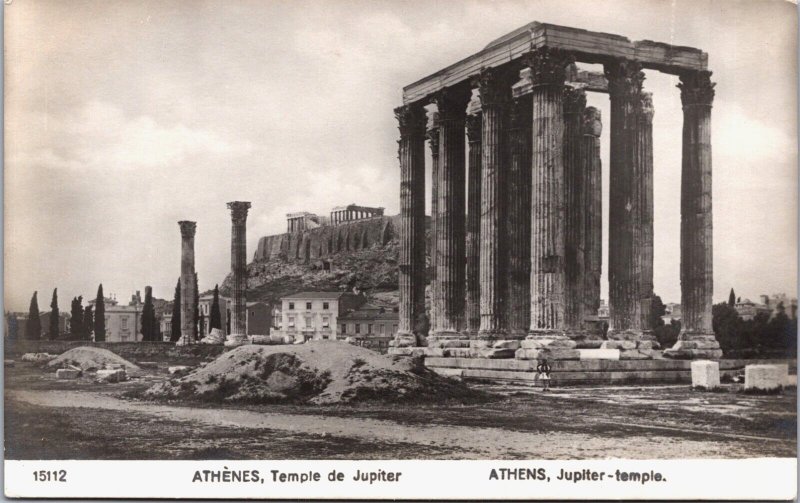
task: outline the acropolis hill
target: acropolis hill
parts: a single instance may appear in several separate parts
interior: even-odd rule
[[[287,232],[261,237],[251,263],[247,265],[248,286],[247,295],[249,301],[276,302],[281,296],[304,290],[350,291],[354,288],[370,293],[396,291],[398,287],[397,261],[398,255],[398,216],[384,216],[381,208],[369,208],[350,205],[343,207],[335,208],[330,217],[323,217],[307,212],[291,213],[287,215]],[[230,274],[220,287],[225,294],[231,287]],[[361,212],[348,217],[347,211]]]

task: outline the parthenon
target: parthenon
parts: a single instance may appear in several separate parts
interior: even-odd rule
[[[659,348],[647,322],[653,294],[653,184],[652,97],[643,87],[645,68],[678,76],[683,112],[681,186],[680,279],[684,314],[682,331],[675,346],[663,352],[671,358],[718,358],[722,355],[710,324],[713,291],[710,118],[714,92],[707,54],[698,49],[648,41],[633,42],[622,36],[533,22],[490,43],[481,51],[403,88],[403,105],[395,109],[400,131],[401,207],[399,274],[400,294],[400,328],[394,347],[448,348],[456,356],[531,359],[576,359],[584,341],[601,338],[593,319],[599,305],[602,252],[600,136],[602,129],[600,111],[585,104],[587,91],[610,95],[609,276],[610,321],[608,334],[601,347],[620,350],[622,359],[650,359]],[[430,327],[425,337],[425,142],[428,138],[432,154],[432,258]],[[603,74],[578,70],[576,63],[603,65]]]

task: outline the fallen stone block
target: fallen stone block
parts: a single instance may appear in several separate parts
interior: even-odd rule
[[[254,335],[249,337],[249,341],[251,344],[262,345],[266,345],[281,344],[283,340],[273,340],[271,336],[259,335]]]
[[[651,359],[653,354],[653,350],[633,349],[626,349],[620,351],[620,360],[640,360]]]
[[[472,350],[469,348],[444,348],[444,353],[445,357],[460,358],[472,358]]]
[[[782,364],[761,364],[757,365],[745,365],[745,391],[775,391],[781,389],[788,378],[788,365]]]
[[[4,366],[7,367],[12,367],[15,365],[15,361],[13,360],[4,360]]]
[[[620,341],[624,340],[629,341],[636,341],[641,340],[642,336],[642,332],[632,331],[623,331],[619,332],[609,331],[607,335],[608,340],[613,340]]]
[[[625,340],[610,340],[602,342],[601,349],[631,350],[636,349],[637,345],[637,341]]]
[[[552,349],[548,348],[536,349],[520,348],[515,353],[515,358],[519,360],[538,360],[542,359],[555,360],[580,360],[580,354],[578,350],[574,349],[566,349],[556,348]]]
[[[636,343],[636,349],[645,350],[655,350],[660,349],[660,345],[657,341],[647,340],[643,340]]]
[[[283,338],[283,343],[286,344],[291,344],[295,343],[295,339],[293,336],[289,335],[284,335]]]
[[[470,347],[470,340],[454,339],[448,340],[438,340],[439,345],[443,348],[466,348]]]
[[[250,343],[248,336],[240,334],[232,335],[233,334],[226,336],[224,343],[224,347],[236,347]]]
[[[606,360],[620,360],[620,349],[577,349],[580,355],[580,360],[593,360],[597,359]]]
[[[157,362],[147,361],[143,362],[137,362],[137,365],[144,368],[157,368],[158,366]]]
[[[124,381],[128,378],[124,369],[102,369],[97,371],[96,376],[97,382],[111,383],[115,383]]]
[[[516,350],[508,348],[483,348],[474,350],[478,358],[503,359],[514,358]]]
[[[528,338],[520,341],[520,347],[524,349],[535,349],[552,348],[556,349],[565,348],[570,349],[576,346],[575,342],[566,338],[561,339],[553,338],[540,338]]]
[[[416,346],[417,341],[415,336],[411,335],[398,335],[394,340],[394,347],[401,348],[408,347],[412,347]]]
[[[704,349],[702,350],[711,349],[719,349],[719,343],[715,340],[688,340],[686,341],[678,341],[672,349]]]
[[[65,380],[70,379],[76,379],[80,376],[80,371],[72,369],[56,369],[56,378]]]
[[[47,353],[24,353],[20,359],[22,361],[36,363],[47,362],[56,358],[57,358],[57,355],[51,355]]]
[[[431,369],[438,374],[448,377],[456,378],[458,379],[462,378],[464,370],[463,369],[453,368],[436,367]]]
[[[692,387],[700,389],[713,390],[720,387],[720,378],[719,363],[714,361],[704,360],[697,360],[691,362]]]
[[[492,348],[499,349],[505,349],[516,350],[520,348],[520,340],[500,340],[496,341],[492,344]]]
[[[472,349],[483,349],[491,347],[492,343],[490,341],[486,340],[470,340],[469,343],[469,347]]]

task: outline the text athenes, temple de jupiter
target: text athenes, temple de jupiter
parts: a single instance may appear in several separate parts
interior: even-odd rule
[[[683,311],[682,332],[676,345],[663,353],[674,358],[720,358],[722,353],[712,331],[712,207],[710,119],[714,90],[705,52],[695,49],[534,22],[491,43],[480,52],[403,88],[403,105],[395,110],[400,129],[399,156],[401,170],[400,327],[392,352],[403,353],[418,345],[429,351],[445,349],[447,356],[531,359],[577,359],[579,347],[597,347],[601,337],[596,316],[599,303],[602,253],[600,136],[602,127],[599,110],[586,106],[586,92],[606,92],[610,97],[609,276],[610,329],[600,348],[620,350],[621,359],[649,359],[660,349],[647,324],[653,291],[653,159],[651,94],[643,89],[644,68],[678,76],[683,110],[681,185],[680,279]],[[426,264],[425,253],[425,140],[432,152],[432,250],[430,318],[425,317]],[[603,64],[604,74],[579,71],[574,63]]]

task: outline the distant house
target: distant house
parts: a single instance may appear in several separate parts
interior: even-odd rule
[[[675,303],[669,303],[665,305],[665,314],[661,317],[665,324],[666,325],[670,325],[674,321],[681,321],[682,317],[682,308],[681,304]]]
[[[779,306],[782,305],[785,313],[789,318],[794,319],[796,318],[797,308],[798,303],[797,298],[790,298],[784,292],[779,294],[767,295],[760,295],[761,304],[770,310],[770,317],[775,316],[778,312]]]
[[[247,302],[247,335],[267,335],[271,333],[270,327],[272,323],[271,309],[269,305],[263,302]],[[210,334],[211,310],[213,303],[213,294],[201,295],[199,302],[199,313],[203,315],[203,327],[202,334],[206,335]],[[232,300],[226,297],[219,296],[219,309],[221,324],[221,332],[227,336],[227,326],[228,316],[232,310]],[[160,324],[163,340],[169,341],[172,327],[172,312],[163,315]]]
[[[339,317],[348,311],[355,309],[364,304],[366,300],[363,295],[341,292],[302,292],[281,298],[281,333],[306,340],[333,339],[339,339],[343,338],[337,331]]]
[[[271,309],[269,305],[263,302],[247,302],[247,335],[269,335],[271,331]]]
[[[598,319],[603,320],[608,320],[610,316],[610,311],[609,306],[605,299],[601,299],[597,314]]]
[[[18,312],[16,313],[8,313],[5,318],[5,333],[8,338],[12,329],[9,323],[9,318],[12,316],[16,319],[16,337],[24,340],[26,327],[28,319],[28,313],[24,312]],[[41,328],[41,339],[49,339],[50,321],[50,311],[41,313],[39,317]],[[59,312],[58,336],[62,336],[69,332],[69,313]]]
[[[358,345],[383,353],[388,351],[389,343],[398,332],[399,316],[397,308],[365,304],[358,308],[347,312],[339,317],[339,332],[341,338],[353,338]]]
[[[760,312],[770,316],[771,309],[763,304],[756,303],[747,298],[735,304],[735,309],[739,315],[744,320],[753,320]]]

